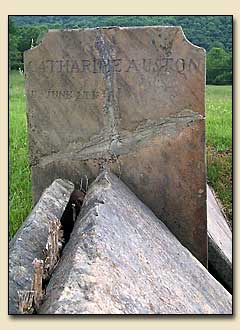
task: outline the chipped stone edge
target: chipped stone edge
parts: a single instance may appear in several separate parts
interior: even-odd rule
[[[197,49],[202,51],[205,56],[206,54],[206,50],[202,47],[196,45],[191,42],[186,36],[184,32],[182,27],[180,26],[178,26],[179,30],[181,33],[185,42],[190,46],[193,48]]]

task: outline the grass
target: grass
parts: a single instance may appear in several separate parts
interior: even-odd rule
[[[25,219],[29,213],[32,207],[31,190],[31,181],[30,170],[28,160],[27,132],[26,111],[24,89],[24,78],[17,72],[10,73],[9,82],[9,236],[12,237]]]
[[[24,93],[24,79],[19,72],[11,72],[9,79],[9,179],[9,236],[12,237],[30,212],[32,207],[31,190],[31,178],[28,160],[27,133],[25,96]],[[230,221],[232,221],[232,99],[231,95],[232,91],[232,86],[207,86],[206,99],[206,136],[207,146],[208,182],[214,189],[223,206],[226,213]]]
[[[229,220],[230,224],[232,223],[232,86],[207,86],[206,105],[206,132],[207,154],[207,168],[208,166],[207,174],[209,183],[214,189],[218,198],[221,202],[224,210]]]

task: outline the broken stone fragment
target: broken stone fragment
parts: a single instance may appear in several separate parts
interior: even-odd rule
[[[209,186],[207,186],[207,211],[208,233],[208,253],[209,271],[232,293],[232,233],[228,225],[224,214],[213,192]]]
[[[176,238],[162,222],[131,192],[123,182],[110,172],[104,170],[92,184],[87,192],[81,212],[76,222],[70,239],[65,248],[61,259],[52,275],[46,291],[46,296],[39,310],[39,314],[232,314],[232,296]]]
[[[19,291],[20,297],[23,301],[29,300],[29,303],[32,299],[32,286],[34,278],[34,268],[32,263],[34,259],[42,260],[44,257],[44,252],[48,239],[48,232],[50,223],[56,219],[60,219],[67,204],[74,187],[71,182],[65,180],[57,179],[45,190],[40,199],[30,214],[9,244],[9,314],[18,314],[22,312],[19,309]],[[29,294],[25,295],[27,291]]]

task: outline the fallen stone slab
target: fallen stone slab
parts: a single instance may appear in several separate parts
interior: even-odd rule
[[[232,296],[183,245],[179,242],[162,221],[131,192],[123,182],[110,172],[104,170],[92,184],[87,192],[81,212],[75,224],[71,237],[64,250],[62,257],[51,278],[47,287],[45,299],[39,310],[39,314],[232,314]]]
[[[60,220],[74,187],[72,183],[68,181],[60,179],[57,179],[45,190],[40,199],[30,214],[9,244],[9,314],[19,314],[19,300],[18,291],[30,291],[34,273],[33,262],[34,258],[43,259],[43,251],[46,246],[48,235],[49,224],[56,219]]]
[[[227,221],[215,196],[214,193],[208,185],[207,188],[207,212],[208,234],[208,267],[210,272],[232,293],[232,234],[231,230],[228,225]]]

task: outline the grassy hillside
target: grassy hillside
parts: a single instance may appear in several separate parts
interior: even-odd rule
[[[206,123],[208,174],[208,181],[214,188],[223,205],[230,220],[232,219],[232,173],[231,169],[232,163],[232,98],[231,96],[232,90],[231,86],[207,86],[206,105],[206,112],[207,118]],[[26,120],[26,111],[24,91],[24,83],[23,76],[16,72],[11,72],[10,77],[10,87],[9,94],[10,98],[9,109],[9,153],[10,161],[9,168],[10,172],[9,193],[9,206],[10,236],[12,237],[31,210],[31,184],[30,171],[28,163],[27,137]]]

